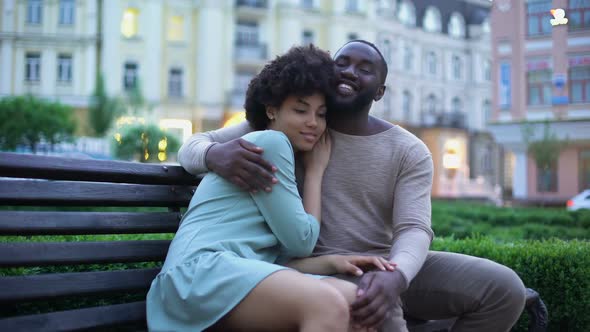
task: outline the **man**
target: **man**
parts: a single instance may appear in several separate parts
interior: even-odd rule
[[[403,313],[423,319],[459,318],[454,325],[454,331],[508,331],[518,318],[525,305],[525,288],[518,276],[509,268],[487,260],[469,256],[428,250],[433,235],[430,222],[430,197],[433,169],[431,156],[425,144],[404,129],[368,115],[373,102],[380,100],[385,92],[387,65],[379,50],[371,43],[359,39],[344,45],[334,56],[337,79],[334,95],[329,98],[329,125],[333,143],[331,159],[324,176],[322,194],[322,227],[314,255],[337,254],[380,254],[397,264],[395,272],[372,272],[364,274],[357,282],[359,287],[356,301],[352,305],[351,317],[357,326],[373,328],[383,327],[385,331],[407,331]],[[272,190],[274,167],[263,160],[263,151],[238,137],[252,130],[245,124],[193,136],[179,150],[179,162],[188,171],[195,174],[208,170],[213,171],[246,190]]]

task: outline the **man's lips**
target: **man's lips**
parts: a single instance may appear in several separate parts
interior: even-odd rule
[[[347,82],[342,82],[337,85],[337,92],[341,95],[345,96],[349,96],[355,93],[355,92],[358,88],[357,86],[351,83]]]

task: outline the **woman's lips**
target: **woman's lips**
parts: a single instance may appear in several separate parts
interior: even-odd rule
[[[317,140],[317,136],[316,134],[308,133],[301,133],[305,140],[311,143],[315,142]]]

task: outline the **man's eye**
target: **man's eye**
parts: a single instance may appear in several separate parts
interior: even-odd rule
[[[360,68],[359,71],[363,73],[367,74],[371,73],[371,70],[364,68]]]

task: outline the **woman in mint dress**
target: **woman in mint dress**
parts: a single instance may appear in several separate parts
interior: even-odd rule
[[[250,83],[245,104],[247,119],[256,131],[242,137],[263,149],[263,157],[278,168],[275,177],[279,180],[271,192],[246,192],[213,173],[207,174],[200,183],[171,245],[162,270],[152,283],[147,299],[147,320],[150,331],[199,331],[206,330],[272,331],[289,330],[314,331],[345,331],[349,326],[348,305],[354,298],[356,285],[337,279],[306,275],[293,269],[315,274],[362,273],[358,266],[371,264],[383,269],[392,267],[381,258],[352,256],[328,256],[293,260],[285,266],[275,264],[279,256],[292,258],[305,257],[311,254],[319,235],[321,182],[324,170],[328,163],[331,145],[329,136],[325,134],[326,122],[325,96],[332,84],[333,64],[329,54],[312,46],[294,48],[271,62]],[[296,185],[294,171],[294,153],[304,153],[305,178],[302,201]]]

